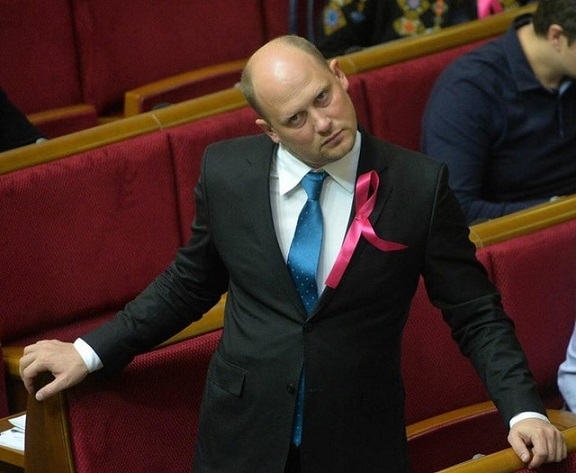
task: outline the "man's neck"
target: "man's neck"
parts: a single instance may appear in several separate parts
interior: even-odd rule
[[[544,37],[536,35],[532,24],[531,23],[521,27],[517,31],[519,41],[535,76],[544,87],[550,89],[558,89],[564,77],[563,73],[556,68],[556,52],[548,40]]]

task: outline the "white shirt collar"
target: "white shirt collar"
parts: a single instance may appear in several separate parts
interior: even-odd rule
[[[298,159],[280,144],[275,161],[272,172],[277,174],[279,182],[278,188],[280,195],[284,195],[296,187],[302,179],[312,168]],[[351,151],[337,161],[326,165],[322,169],[328,173],[336,182],[351,195],[354,191],[361,144],[361,134],[357,130],[356,135],[355,143]]]

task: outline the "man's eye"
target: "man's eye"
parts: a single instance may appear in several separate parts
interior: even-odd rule
[[[316,100],[317,103],[322,104],[327,102],[329,98],[329,96],[328,92],[324,91],[319,94]]]
[[[298,115],[294,115],[289,118],[289,123],[292,125],[296,125],[300,123],[302,119],[302,115],[300,114],[296,114]]]

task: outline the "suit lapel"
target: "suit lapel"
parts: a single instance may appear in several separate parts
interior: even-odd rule
[[[388,160],[380,147],[377,139],[362,129],[362,144],[360,152],[357,175],[356,179],[367,172],[374,171],[378,173],[380,180],[377,197],[374,209],[369,218],[370,222],[375,226],[393,189],[392,183],[389,182],[387,170],[388,166]],[[363,251],[368,243],[361,237],[346,270],[345,274],[354,270]],[[336,290],[326,287],[320,298],[315,312],[319,310],[323,307],[334,297]],[[355,195],[350,218],[348,224],[348,230],[355,216],[356,200]]]
[[[245,186],[243,194],[246,198],[244,206],[250,214],[250,219],[254,228],[254,234],[263,250],[263,254],[267,256],[267,266],[270,271],[270,275],[278,280],[278,285],[284,289],[289,300],[300,311],[303,318],[307,316],[279,246],[275,230],[271,208],[269,178],[272,159],[277,150],[277,146],[266,136],[262,134],[262,140],[258,141],[258,146],[250,149],[243,164],[247,168],[241,171],[246,178],[242,180]]]

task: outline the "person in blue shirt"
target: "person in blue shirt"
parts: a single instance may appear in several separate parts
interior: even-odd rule
[[[572,0],[542,0],[534,14],[519,16],[503,36],[455,60],[439,77],[432,91],[423,117],[421,150],[435,159],[447,163],[450,173],[450,183],[470,223],[497,217],[576,192],[576,52],[576,2]]]

